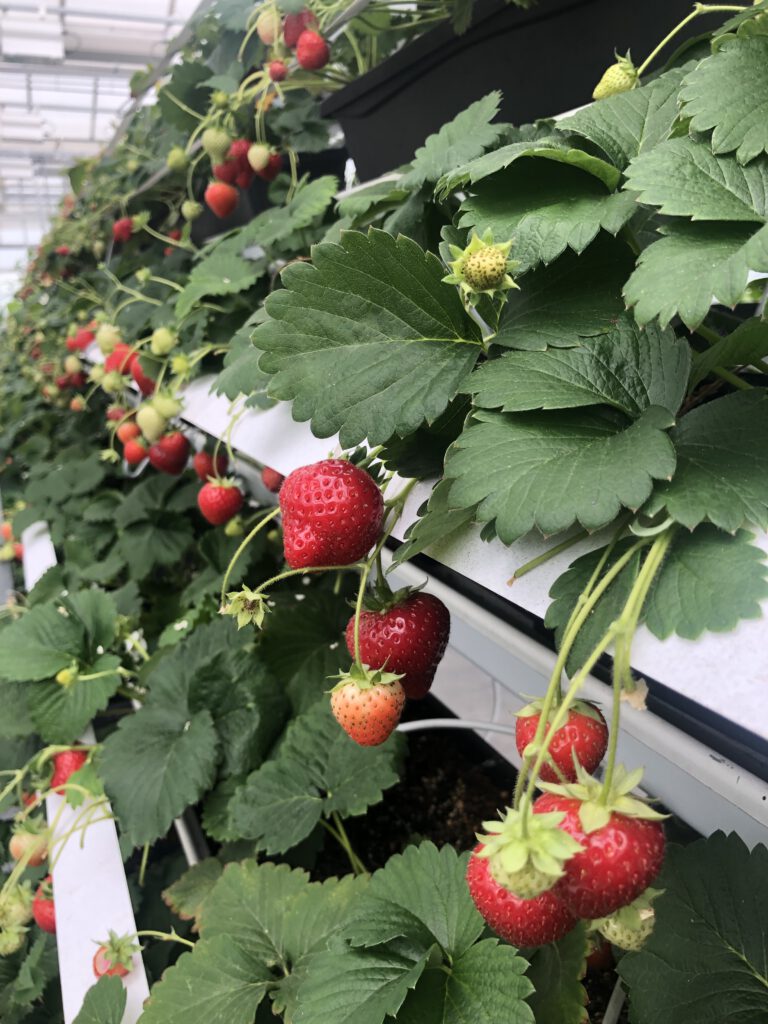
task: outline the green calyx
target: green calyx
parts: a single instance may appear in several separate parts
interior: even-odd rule
[[[378,686],[391,686],[399,682],[403,678],[402,674],[387,672],[385,668],[371,669],[368,665],[353,663],[346,672],[340,672],[337,676],[331,677],[339,680],[330,692],[332,693],[354,684],[360,690],[368,690]]]
[[[576,799],[582,802],[579,811],[580,824],[584,832],[588,834],[606,826],[614,812],[627,817],[658,821],[664,820],[667,816],[660,813],[644,801],[629,795],[641,782],[643,775],[642,767],[628,773],[622,765],[616,766],[611,787],[606,793],[603,783],[588,774],[579,763],[575,762],[577,782],[564,785],[539,782],[539,787],[547,792]]]
[[[563,874],[565,862],[582,849],[579,843],[559,827],[565,815],[561,812],[538,814],[508,808],[501,820],[482,822],[486,833],[476,836],[483,846],[477,855],[489,860],[491,874],[497,882],[522,899],[531,899],[550,889]]]
[[[98,942],[97,945],[104,948],[104,957],[108,962],[110,967],[121,966],[129,971],[133,968],[132,959],[134,955],[141,952],[142,948],[133,936],[120,936],[110,929],[108,940],[104,942]]]
[[[265,595],[254,591],[244,585],[242,591],[227,593],[227,604],[221,609],[221,613],[235,617],[239,630],[248,624],[253,624],[259,629],[262,625],[268,608]]]
[[[393,592],[383,575],[377,577],[375,585],[366,592],[363,606],[366,611],[384,613],[401,604],[412,596],[418,593],[426,586],[426,581],[417,587],[405,587]]]
[[[652,903],[664,890],[648,888],[630,904],[616,911],[612,915],[594,921],[593,925],[608,941],[622,949],[635,952],[641,949],[652,932],[655,924],[655,914]]]
[[[519,265],[518,261],[508,259],[512,244],[511,240],[504,243],[494,243],[492,232],[488,229],[481,238],[474,231],[468,245],[465,249],[452,245],[448,247],[454,259],[449,265],[451,273],[442,279],[444,283],[458,285],[464,295],[474,302],[482,295],[494,296],[518,287],[510,273]]]

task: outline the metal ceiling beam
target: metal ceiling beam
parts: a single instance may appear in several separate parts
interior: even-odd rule
[[[52,8],[44,13],[54,14],[61,17],[86,18],[93,21],[116,22],[132,22],[157,24],[166,26],[173,25],[183,25],[187,18],[181,15],[144,15],[125,12],[117,13],[108,10],[92,11],[67,6],[63,8]],[[22,3],[15,0],[9,3],[0,2],[0,12],[4,12],[39,14],[46,5],[39,2]]]
[[[0,81],[3,74],[26,74],[56,76],[97,76],[116,79],[125,77],[126,73],[144,65],[140,57],[127,59],[122,55],[117,59],[115,54],[89,55],[88,61],[69,52],[64,62],[38,63],[24,61],[0,60]],[[113,65],[122,63],[126,65],[126,72]],[[80,59],[78,65],[71,62]],[[111,61],[112,66],[106,66]],[[103,57],[104,63],[100,63]]]

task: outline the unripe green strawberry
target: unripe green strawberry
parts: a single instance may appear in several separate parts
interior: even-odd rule
[[[633,89],[638,83],[639,77],[628,53],[626,57],[617,57],[616,63],[607,68],[594,90],[592,95],[594,100],[600,100]]]
[[[0,957],[10,956],[19,951],[24,944],[27,929],[20,927],[11,927],[0,931]]]
[[[192,222],[200,217],[204,211],[202,204],[192,200],[187,200],[182,203],[181,212],[183,219],[188,222]]]
[[[255,143],[249,147],[247,154],[247,160],[253,170],[258,171],[263,170],[269,162],[270,155],[270,151],[268,146],[261,144]]]
[[[166,419],[151,405],[143,405],[138,411],[136,417],[136,421],[144,436],[150,443],[154,443],[162,436],[166,429],[167,425]]]
[[[507,260],[504,254],[494,247],[490,246],[478,251],[468,257],[465,262],[463,268],[464,277],[475,291],[482,291],[499,287],[504,280],[506,274]]]
[[[201,139],[201,143],[204,150],[213,161],[217,163],[223,161],[227,154],[231,144],[232,140],[228,133],[222,129],[212,128],[208,128],[202,134]]]
[[[64,369],[66,373],[71,374],[79,373],[82,369],[82,364],[79,358],[74,355],[68,355],[64,361]]]
[[[166,165],[171,171],[180,172],[186,169],[188,162],[187,154],[183,148],[179,146],[174,146],[169,152],[166,161]]]
[[[180,414],[182,409],[182,403],[171,395],[165,394],[161,394],[153,397],[152,402],[152,407],[166,420],[172,419]]]
[[[0,927],[6,929],[24,926],[32,920],[32,902],[33,896],[29,882],[19,885],[15,885],[0,894]]]
[[[178,339],[174,332],[165,327],[161,327],[154,330],[151,338],[150,347],[152,353],[157,356],[162,356],[166,355],[176,346]]]
[[[265,45],[270,46],[275,42],[281,29],[281,20],[278,11],[273,7],[261,12],[256,21],[256,31],[260,39]]]
[[[96,342],[99,348],[104,355],[108,355],[113,351],[116,344],[122,342],[122,336],[120,330],[116,327],[110,324],[102,324],[98,329],[96,333]]]
[[[230,96],[225,90],[216,90],[212,93],[211,100],[212,104],[215,108],[224,109],[229,105]]]
[[[114,370],[106,373],[101,382],[102,389],[108,394],[115,394],[122,390],[125,384],[123,376],[118,371]]]
[[[103,366],[99,365],[94,365],[89,372],[89,380],[94,383],[101,384],[105,376],[105,372]]]
[[[654,914],[652,910],[649,916],[644,918],[639,928],[631,928],[614,918],[607,918],[600,924],[600,932],[611,944],[627,951],[636,952],[642,949],[645,942],[652,932],[654,925]]]

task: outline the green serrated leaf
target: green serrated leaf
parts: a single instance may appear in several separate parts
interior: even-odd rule
[[[200,919],[203,905],[221,876],[223,868],[222,863],[215,858],[210,857],[192,866],[168,888],[162,893],[162,897],[167,906],[181,919],[194,921],[193,931],[199,931]]]
[[[81,1009],[75,1018],[73,1024],[121,1024],[127,999],[127,994],[121,979],[117,977],[104,976],[99,979],[87,992]]]
[[[708,312],[714,295],[724,305],[733,307],[738,303],[745,289],[750,270],[768,271],[768,224],[755,231],[754,226],[745,224],[691,223],[679,221],[666,224],[663,237],[641,252],[636,269],[625,284],[624,295],[628,306],[633,307],[636,320],[642,325],[656,318],[666,326],[677,314],[691,330],[699,326]]]
[[[453,480],[448,498],[449,504],[460,509],[478,504],[476,516],[481,522],[494,522],[499,538],[509,544],[535,527],[546,535],[556,534],[577,522],[592,531],[613,520],[622,507],[637,509],[648,499],[654,480],[672,476],[675,464],[674,451],[665,431],[673,422],[669,412],[652,406],[630,425],[620,414],[601,409],[513,414],[480,411],[452,448],[446,460],[446,476]]]
[[[731,536],[704,524],[691,533],[678,532],[646,603],[644,615],[647,626],[660,640],[674,634],[694,641],[704,632],[729,632],[743,619],[759,619],[762,614],[761,602],[768,596],[768,567],[765,562],[765,552],[752,543],[753,536],[744,530]]]
[[[21,681],[50,679],[61,669],[68,666],[81,652],[83,641],[83,628],[79,622],[64,615],[53,605],[37,606],[0,633],[0,672],[3,678],[12,681]]]
[[[271,319],[257,329],[253,342],[264,351],[260,366],[275,376],[268,393],[278,399],[293,399],[293,415],[298,421],[311,420],[312,431],[321,438],[338,432],[344,448],[368,440],[370,444],[383,443],[395,434],[406,435],[425,421],[435,421],[455,394],[480,353],[479,329],[465,314],[457,292],[442,283],[444,270],[438,259],[404,236],[397,239],[373,228],[367,236],[353,231],[343,234],[341,244],[324,244],[313,247],[313,264],[293,264],[283,274],[284,288],[272,294],[266,302]]]
[[[674,68],[647,85],[596,102],[559,122],[559,129],[582,136],[600,148],[614,165],[621,170],[639,153],[651,150],[667,137],[678,116],[678,93],[687,68]]]
[[[626,245],[602,234],[581,256],[568,251],[552,264],[532,270],[520,280],[520,291],[511,293],[502,315],[497,335],[492,339],[495,344],[517,349],[542,350],[548,347],[568,347],[579,344],[580,338],[606,333],[625,310],[621,290],[633,264],[632,254]]]
[[[401,187],[409,190],[418,188],[426,181],[435,182],[444,174],[459,164],[472,160],[495,143],[503,131],[503,125],[490,123],[498,112],[501,96],[498,91],[493,91],[471,105],[446,124],[436,133],[428,137],[423,147],[417,150],[411,168],[401,180]]]
[[[760,154],[768,151],[768,124],[765,117],[768,104],[768,36],[757,36],[725,41],[715,54],[701,62],[686,76],[680,91],[684,114],[691,118],[691,128],[696,131],[713,131],[711,143],[714,154],[735,152],[739,163],[746,164]]]
[[[176,317],[182,318],[191,312],[196,303],[205,296],[219,296],[238,293],[251,287],[260,275],[258,268],[235,255],[224,252],[214,251],[214,253],[192,269],[185,287],[178,297],[175,309]]]
[[[768,392],[762,389],[734,393],[698,407],[682,418],[670,435],[677,454],[677,468],[672,479],[657,486],[646,508],[651,515],[664,509],[674,520],[691,529],[705,521],[732,532],[749,522],[768,528]]]
[[[517,412],[534,409],[571,408],[601,404],[611,405],[634,418],[653,404],[676,412],[685,394],[690,365],[690,348],[685,340],[677,339],[671,329],[663,330],[650,326],[643,330],[626,317],[621,317],[617,325],[605,334],[593,339],[585,339],[579,348],[553,349],[542,352],[508,352],[499,359],[485,362],[472,374],[468,387],[473,394],[475,405],[481,408],[499,408],[506,412]]]
[[[654,903],[656,924],[641,953],[628,954],[620,961],[618,969],[629,988],[633,1018],[663,1024],[753,1024],[768,1017],[768,893],[764,881],[768,874],[768,849],[759,843],[751,852],[737,835],[719,832],[684,847],[673,846],[668,851],[661,894]]]
[[[587,994],[581,981],[584,971],[587,949],[586,925],[581,922],[561,940],[541,947],[532,955],[528,978],[536,990],[527,998],[537,1024],[583,1024]]]
[[[717,367],[728,367],[744,364],[756,364],[768,355],[768,322],[753,318],[739,325],[736,330],[702,352],[693,354],[693,363],[689,386],[691,391]]]
[[[446,449],[460,434],[470,406],[469,398],[462,395],[453,400],[443,414],[432,424],[423,426],[404,438],[393,438],[388,441],[379,457],[388,469],[397,471],[401,477],[421,479],[428,479],[441,475]]]
[[[639,195],[640,202],[658,207],[662,214],[690,217],[693,221],[749,221],[764,222],[768,214],[768,158],[755,161],[745,168],[731,156],[715,156],[706,143],[688,138],[667,140],[633,160],[626,172],[626,187]]]
[[[615,236],[637,209],[635,197],[628,192],[610,193],[596,177],[547,160],[522,159],[509,169],[483,181],[474,187],[472,196],[462,204],[461,227],[473,227],[480,235],[489,230],[497,240],[514,240],[511,256],[520,264],[516,273],[523,274],[540,262],[550,264],[568,248],[579,254],[594,240],[601,228]]]

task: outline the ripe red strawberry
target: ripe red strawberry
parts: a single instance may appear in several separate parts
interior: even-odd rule
[[[283,521],[285,558],[291,568],[351,564],[364,556],[379,538],[383,519],[384,506],[381,492],[369,474],[347,461],[332,459],[299,468],[288,476],[279,492]]]
[[[3,522],[0,528],[0,536],[2,536],[2,539],[7,542],[12,540],[13,536],[12,526],[10,522]]]
[[[284,475],[269,467],[263,467],[261,474],[262,482],[268,491],[274,493],[279,492],[285,479]]]
[[[269,154],[269,159],[267,165],[255,173],[262,179],[269,182],[273,180],[281,170],[283,165],[283,159],[280,153],[273,152]]]
[[[247,166],[247,156],[251,143],[248,139],[236,139],[231,144],[228,155],[231,160],[236,161],[241,168]]]
[[[123,453],[125,460],[129,465],[134,466],[139,464],[147,458],[148,454],[147,448],[142,439],[138,438],[126,442],[124,446]]]
[[[214,182],[209,185],[204,194],[205,201],[214,214],[221,219],[228,217],[235,209],[238,203],[238,191],[231,185],[219,182]]]
[[[247,168],[239,171],[235,179],[235,183],[238,188],[245,190],[249,188],[254,180],[255,174],[252,169]]]
[[[132,420],[121,423],[116,432],[117,438],[124,444],[131,440],[135,439],[141,435],[141,431],[135,421]]]
[[[76,750],[67,750],[53,756],[53,772],[49,786],[56,792],[63,792],[58,787],[63,786],[73,774],[81,768],[87,759],[87,752]]]
[[[27,792],[22,792],[21,798],[25,807],[33,807],[38,803],[39,797],[38,792]]]
[[[375,672],[365,682],[349,674],[331,691],[331,708],[334,716],[349,737],[361,746],[375,746],[384,742],[392,733],[399,721],[405,701],[405,693],[397,678],[388,674]]]
[[[140,952],[141,948],[132,936],[121,936],[110,930],[108,940],[99,946],[93,958],[93,968],[96,978],[107,976],[124,977],[128,975],[133,968],[133,956]]]
[[[81,390],[85,387],[87,380],[84,372],[81,371],[74,373],[69,375],[69,387],[76,390]]]
[[[60,245],[55,248],[55,254],[61,256],[68,256],[70,253],[70,248],[66,245]]]
[[[218,181],[232,185],[234,184],[239,171],[239,166],[237,162],[233,160],[226,160],[225,162],[217,164],[212,167],[212,174]]]
[[[175,228],[168,231],[168,237],[176,241],[180,240],[182,236],[182,230],[179,228]]]
[[[57,387],[61,390],[65,390],[69,389],[70,385],[70,374],[62,374],[64,375],[59,375],[54,378],[54,382]]]
[[[130,240],[133,232],[133,222],[131,217],[123,217],[114,222],[112,228],[112,234],[115,242],[126,242]]]
[[[37,889],[32,905],[33,916],[36,923],[42,930],[50,934],[55,934],[56,930],[55,911],[52,889],[52,878],[49,874]]]
[[[182,433],[176,431],[165,435],[149,448],[148,455],[150,463],[157,469],[171,475],[179,475],[185,469],[188,458],[190,446],[188,440]]]
[[[444,604],[437,598],[430,594],[414,593],[403,601],[384,611],[366,611],[361,614],[359,627],[360,657],[363,663],[375,669],[382,668],[402,676],[401,682],[407,699],[424,698],[431,687],[437,667],[444,654],[450,632],[450,615]],[[354,615],[346,626],[346,644],[350,653],[354,658]]]
[[[268,65],[268,73],[271,80],[277,82],[281,82],[287,77],[288,69],[284,61],[280,60],[273,60]]]
[[[555,890],[549,890],[532,899],[521,899],[496,881],[491,873],[489,860],[475,856],[482,848],[482,844],[477,844],[469,861],[466,877],[470,894],[477,908],[491,929],[504,939],[516,946],[536,946],[556,941],[568,933],[576,925],[577,920],[557,895]]]
[[[283,23],[283,37],[286,46],[292,49],[296,46],[299,38],[304,31],[309,28],[314,28],[317,24],[317,19],[313,12],[306,9],[298,13],[292,14],[287,14]]]
[[[213,457],[210,453],[202,451],[195,454],[193,458],[193,467],[199,479],[204,482],[210,477],[218,477],[225,474],[228,466],[228,459],[226,454],[221,452],[216,456],[215,465]]]
[[[125,374],[129,373],[133,359],[135,359],[135,352],[127,345],[123,343],[117,343],[110,354],[106,358],[103,365],[106,373],[116,371]]]
[[[305,29],[298,38],[296,45],[296,56],[298,64],[305,70],[315,70],[320,69],[328,63],[330,53],[328,45],[324,38],[312,30]]]
[[[549,746],[548,753],[563,776],[570,781],[576,781],[576,772],[573,759],[574,752],[579,762],[590,775],[601,762],[608,744],[608,728],[603,716],[597,707],[590,703],[577,701],[570,710],[565,724],[555,733]],[[540,703],[534,702],[520,711],[516,721],[516,745],[521,757],[529,743],[533,741],[540,719]],[[539,777],[546,782],[558,782],[558,775],[549,764],[543,763]]]
[[[145,396],[152,394],[155,389],[155,380],[146,374],[142,369],[138,355],[134,353],[130,366],[131,373],[142,394]]]
[[[23,544],[20,542],[15,542],[13,546],[14,554],[14,558],[18,561],[22,561],[23,557]]]
[[[18,862],[26,857],[27,866],[36,867],[44,863],[47,857],[47,838],[44,832],[44,823],[35,819],[29,819],[27,823],[17,827],[9,842],[8,848],[12,859]]]
[[[241,491],[232,481],[225,480],[217,483],[209,482],[205,483],[198,494],[198,506],[204,518],[213,525],[224,525],[240,511],[244,501],[244,497]]]
[[[565,874],[554,887],[558,895],[573,913],[584,919],[604,917],[630,903],[646,889],[658,875],[664,857],[665,839],[660,822],[625,816],[613,811],[607,825],[588,833],[584,832],[579,815],[581,801],[575,798],[547,793],[535,800],[533,807],[535,813],[561,811],[566,815],[559,826],[583,845],[583,851],[571,857],[565,866]]]
[[[121,421],[127,412],[123,407],[111,405],[108,409],[106,416],[108,421]]]

